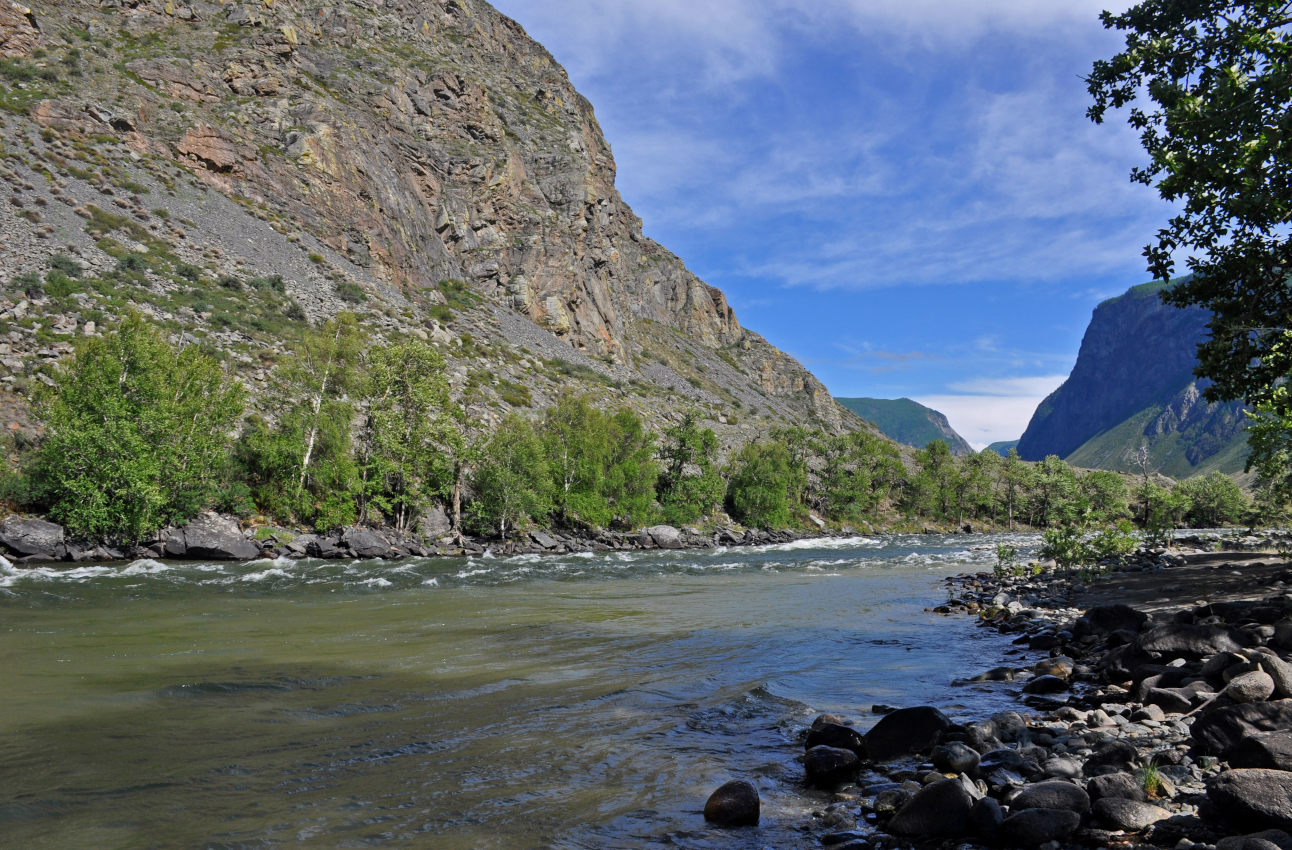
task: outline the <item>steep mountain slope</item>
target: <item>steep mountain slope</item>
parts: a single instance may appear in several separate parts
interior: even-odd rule
[[[574,90],[562,68],[516,24],[479,0],[185,2],[181,0],[77,0],[43,4],[30,13],[0,0],[0,138],[8,203],[0,205],[4,257],[0,313],[9,341],[2,364],[11,420],[23,420],[23,393],[73,333],[92,333],[129,304],[226,355],[254,389],[298,324],[353,309],[373,334],[431,338],[451,356],[456,391],[473,391],[479,414],[491,418],[507,407],[541,406],[571,388],[589,390],[610,403],[631,402],[658,423],[696,405],[730,445],[758,431],[759,420],[791,421],[836,431],[859,425],[801,365],[740,325],[722,293],[693,276],[678,258],[641,234],[641,223],[615,191],[615,163],[589,103]],[[50,263],[78,263],[85,271],[49,285]]]
[[[883,434],[902,444],[923,448],[930,442],[938,440],[946,441],[953,455],[967,455],[973,453],[973,449],[950,425],[945,415],[907,398],[893,399],[858,398],[836,398],[837,402],[862,418],[877,425]]]
[[[990,444],[984,451],[992,451],[997,453],[1006,458],[1010,450],[1017,449],[1019,440],[1013,440],[1011,441],[1001,441]]]
[[[1052,453],[1080,466],[1127,471],[1139,470],[1141,450],[1147,451],[1149,467],[1176,479],[1217,469],[1224,472],[1240,472],[1247,452],[1241,403],[1210,404],[1201,398],[1202,385],[1194,378],[1196,344],[1207,335],[1208,312],[1196,307],[1181,310],[1160,302],[1161,284],[1144,284],[1099,305],[1094,311],[1070,377],[1039,405],[1017,447],[1024,460],[1039,460]]]

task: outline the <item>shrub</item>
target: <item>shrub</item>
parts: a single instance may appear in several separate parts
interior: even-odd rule
[[[358,303],[366,301],[366,295],[358,285],[351,282],[343,282],[335,284],[335,290],[338,297],[342,300],[348,303]]]
[[[52,256],[49,261],[50,269],[60,272],[69,277],[74,278],[78,278],[83,272],[83,265],[68,255],[60,253]]]

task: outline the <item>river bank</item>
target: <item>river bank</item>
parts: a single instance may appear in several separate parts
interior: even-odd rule
[[[1015,654],[955,682],[962,687],[998,687],[1018,692],[1019,709],[956,724],[933,705],[888,711],[864,734],[850,717],[818,716],[804,738],[806,784],[834,792],[812,828],[822,845],[850,850],[874,850],[955,840],[959,846],[1072,847],[1149,846],[1199,850],[1292,848],[1292,575],[1282,557],[1241,552],[1202,552],[1219,541],[1201,536],[1185,551],[1152,550],[1088,583],[1052,570],[962,574],[947,579],[948,602],[933,610],[949,616],[975,616],[983,628],[1014,636]],[[1246,540],[1244,545],[1277,547],[1282,537]]]

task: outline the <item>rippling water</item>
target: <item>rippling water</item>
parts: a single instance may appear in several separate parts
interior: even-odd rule
[[[815,846],[801,831],[814,802],[797,788],[796,735],[821,710],[869,721],[868,706],[933,703],[954,715],[987,712],[1014,704],[1004,687],[949,688],[950,680],[998,663],[1008,644],[965,618],[941,618],[923,610],[945,599],[941,576],[991,566],[997,541],[1034,549],[1034,536],[885,535],[729,550],[379,561],[258,561],[245,564],[162,562],[17,569],[0,575],[0,845],[20,847],[225,847],[646,848],[726,848]],[[764,800],[763,826],[734,835],[706,828],[699,811],[712,788],[737,776],[757,782]]]

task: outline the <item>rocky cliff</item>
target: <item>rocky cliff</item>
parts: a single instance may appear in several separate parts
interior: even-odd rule
[[[246,0],[123,0],[47,2],[28,10],[0,0],[0,130],[9,203],[0,206],[4,290],[0,313],[11,410],[21,419],[22,393],[74,333],[92,333],[128,304],[225,353],[255,388],[294,325],[353,309],[376,335],[418,335],[439,343],[453,361],[455,388],[477,390],[484,416],[507,407],[540,406],[571,387],[634,404],[657,421],[693,404],[735,443],[761,419],[787,420],[835,431],[859,425],[802,366],[741,325],[721,292],[692,275],[678,258],[642,235],[641,223],[615,190],[615,162],[589,103],[574,90],[562,68],[515,23],[479,0]],[[47,279],[70,261],[79,273]]]
[[[1178,309],[1160,302],[1160,284],[1146,284],[1100,304],[1094,311],[1069,378],[1039,405],[1017,447],[1024,460],[1040,460],[1051,453],[1083,467],[1138,471],[1140,449],[1147,450],[1150,468],[1177,478],[1217,469],[1226,472],[1241,472],[1246,453],[1242,407],[1239,403],[1212,404],[1201,398],[1201,386],[1194,376],[1197,344],[1207,335],[1208,312],[1201,308]]]
[[[944,414],[909,399],[836,398],[841,405],[864,419],[875,424],[884,435],[902,444],[923,449],[929,442],[941,440],[947,443],[953,455],[961,456],[973,454],[974,450],[952,427]]]

